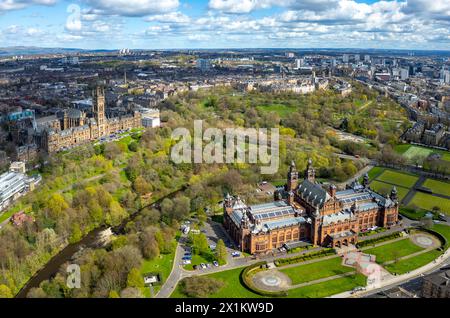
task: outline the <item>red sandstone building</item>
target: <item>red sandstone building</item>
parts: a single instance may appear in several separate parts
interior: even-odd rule
[[[335,186],[331,185],[326,189],[315,181],[315,171],[310,160],[303,180],[299,180],[297,171],[294,162],[290,167],[286,185],[276,191],[274,202],[250,206],[246,205],[240,198],[227,195],[224,201],[224,227],[237,244],[241,251],[252,253],[264,253],[285,245],[292,246],[300,242],[306,242],[322,246],[339,247],[343,245],[356,244],[359,232],[375,226],[386,227],[395,225],[398,221],[398,203],[397,192],[394,186],[389,197],[385,197],[371,190],[368,186],[368,175],[364,176],[363,185],[356,181],[349,185],[346,190],[338,191]]]

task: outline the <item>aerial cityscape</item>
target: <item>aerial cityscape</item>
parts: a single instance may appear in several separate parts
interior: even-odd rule
[[[0,298],[141,298],[157,303],[160,297],[176,301],[203,298],[264,300],[265,307],[254,309],[269,313],[277,299],[332,298],[450,298],[450,1],[439,0],[429,4],[424,0],[307,0],[303,1],[235,0],[132,0],[126,1],[0,0]],[[217,308],[182,304],[173,311],[207,313]]]

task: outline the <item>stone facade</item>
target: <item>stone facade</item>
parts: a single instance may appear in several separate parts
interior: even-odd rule
[[[51,153],[55,152],[104,137],[119,131],[129,129],[142,127],[141,118],[141,114],[138,112],[125,116],[113,118],[106,118],[105,111],[105,97],[103,88],[99,87],[93,92],[93,115],[90,119],[84,112],[74,109],[70,109],[58,114],[56,119],[52,118],[48,123],[42,123],[43,128],[38,137],[39,142],[42,148]]]
[[[264,253],[291,243],[302,241],[321,246],[339,247],[343,245],[356,244],[359,232],[376,226],[387,227],[395,225],[398,221],[398,207],[397,192],[394,186],[390,197],[384,197],[368,188],[368,176],[366,175],[362,185],[355,181],[344,190],[339,192],[333,184],[326,189],[315,181],[315,171],[310,160],[304,178],[300,183],[294,162],[289,168],[287,184],[276,191],[274,202],[251,206],[247,206],[240,198],[227,195],[224,201],[224,227],[242,251],[252,253]]]

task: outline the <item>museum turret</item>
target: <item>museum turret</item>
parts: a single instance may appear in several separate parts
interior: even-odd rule
[[[398,202],[398,194],[396,186],[393,186],[393,187],[390,194],[390,199],[394,202]]]
[[[307,168],[305,174],[305,179],[313,183],[315,183],[315,170],[313,166],[313,163],[311,158],[309,158]]]
[[[367,173],[365,175],[364,173],[363,182],[362,184],[365,189],[368,188],[369,182],[369,177]]]
[[[287,185],[287,189],[285,189],[289,192],[293,191],[297,188],[298,184],[298,172],[294,161],[292,161],[290,167],[289,166]]]

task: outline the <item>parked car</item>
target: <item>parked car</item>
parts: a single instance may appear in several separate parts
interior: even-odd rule
[[[192,257],[186,256],[182,258],[183,261],[187,260],[191,261],[189,260],[192,260]]]
[[[194,265],[193,268],[195,270],[199,269],[198,268],[198,265]]]
[[[182,262],[183,265],[186,265],[191,264],[191,260],[187,259],[184,259]]]
[[[203,263],[201,263],[200,266],[202,269],[206,269],[207,268],[205,264]]]
[[[230,255],[232,255],[232,257],[239,257],[241,255],[240,252],[234,252]]]
[[[219,267],[219,263],[217,261],[213,261],[213,265],[216,267]]]
[[[207,263],[206,266],[207,268],[211,268],[213,266],[209,263]]]

